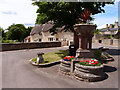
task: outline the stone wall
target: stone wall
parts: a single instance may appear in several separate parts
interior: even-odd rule
[[[98,43],[96,44],[100,43],[99,44],[111,45],[118,46],[119,44],[117,43],[120,43],[120,40],[116,39],[105,39],[97,40],[93,39],[93,43]]]
[[[61,47],[61,42],[43,42],[39,43],[15,43],[11,44],[5,43],[1,43],[0,46],[3,48],[0,48],[1,50],[0,51],[4,51],[15,50],[28,49],[40,48],[44,48],[55,47]]]

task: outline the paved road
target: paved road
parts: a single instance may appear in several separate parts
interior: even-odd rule
[[[36,49],[24,50],[10,51],[2,52],[2,88],[117,88],[118,86],[118,69],[117,71],[118,65],[117,66],[118,60],[118,56],[116,52],[115,49],[117,49],[117,47],[109,47],[113,50],[112,51],[116,53],[116,54],[113,54],[115,61],[107,64],[107,65],[104,66],[106,67],[105,71],[108,76],[108,78],[103,81],[95,82],[91,82],[91,83],[80,81],[68,76],[66,76],[58,72],[59,65],[57,65],[47,68],[39,68],[31,65],[28,61],[30,59],[36,56],[37,53],[43,51],[41,52],[48,53],[46,52],[51,52],[59,50],[64,50],[69,48],[67,47],[59,47],[57,48],[52,48]],[[96,48],[100,47],[101,45],[94,44],[93,47]]]

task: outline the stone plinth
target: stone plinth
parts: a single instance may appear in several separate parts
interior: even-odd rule
[[[76,65],[75,63],[75,68],[74,73],[75,77],[76,77],[83,80],[92,82],[102,80],[105,78],[105,73],[103,71],[103,67],[104,69],[103,65],[99,66],[87,66],[81,65],[77,63]]]
[[[89,50],[77,49],[76,53],[76,57],[79,58],[94,58],[95,57],[94,52],[94,50]]]

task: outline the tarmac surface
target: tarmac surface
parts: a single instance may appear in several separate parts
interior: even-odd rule
[[[58,73],[59,68],[59,64],[55,65],[51,67],[45,68],[40,68],[36,66],[31,65],[29,62],[30,59],[36,57],[38,52],[45,52],[43,53],[51,52],[59,50],[64,50],[68,49],[68,47],[64,47],[48,48],[35,49],[23,50],[9,51],[2,52],[2,88],[118,88],[118,56],[120,53],[118,53],[118,47],[110,46],[104,46],[110,48],[109,52],[114,58],[116,60],[107,64],[103,64],[105,65],[105,69],[104,71],[107,75],[108,76],[105,80],[97,82],[90,82],[80,81],[74,78],[63,74],[59,72]],[[93,48],[98,48],[104,45],[93,44]]]

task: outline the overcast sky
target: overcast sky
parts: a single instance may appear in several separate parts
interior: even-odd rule
[[[23,24],[27,27],[30,26],[34,26],[37,16],[36,12],[37,8],[37,6],[33,6],[32,3],[32,1],[30,0],[0,0],[0,27],[5,28],[3,29],[8,29],[6,28],[14,23],[15,24]],[[105,11],[107,12],[100,14],[96,14],[98,15],[92,16],[95,18],[94,23],[97,24],[98,27],[96,28],[104,28],[107,23],[110,24],[114,24],[115,20],[118,21],[118,1],[120,0],[116,0],[115,4],[113,5],[109,5],[105,6]]]

